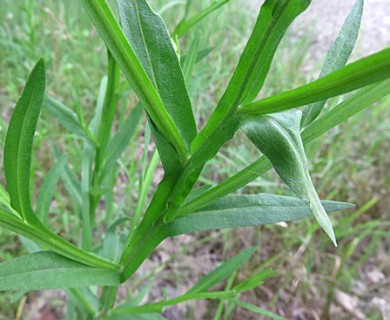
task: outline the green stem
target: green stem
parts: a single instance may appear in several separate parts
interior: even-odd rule
[[[166,210],[168,199],[176,179],[169,177],[164,177],[157,189],[140,225],[132,232],[127,240],[126,246],[121,258],[120,263],[123,269],[122,281],[123,281],[130,277],[137,269],[146,258],[154,249],[167,235],[163,228],[159,218],[163,215]]]

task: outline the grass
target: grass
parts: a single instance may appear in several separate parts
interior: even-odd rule
[[[315,155],[312,172],[322,194],[336,200],[344,200],[356,203],[359,214],[344,213],[335,216],[336,225],[335,230],[340,242],[339,248],[333,249],[311,219],[283,226],[268,226],[260,228],[221,232],[221,236],[210,235],[207,242],[201,240],[204,234],[189,238],[199,243],[195,248],[183,249],[182,257],[167,260],[179,269],[178,260],[209,251],[209,263],[214,263],[213,258],[224,259],[248,244],[260,246],[261,256],[251,263],[250,274],[262,263],[277,270],[281,276],[268,281],[253,294],[247,294],[246,299],[253,302],[261,300],[263,307],[292,319],[294,310],[301,310],[305,318],[314,312],[327,315],[329,303],[336,305],[333,294],[336,288],[354,295],[353,283],[365,283],[364,272],[368,266],[374,265],[384,275],[390,274],[388,258],[379,256],[380,251],[388,254],[390,227],[383,222],[389,220],[387,193],[390,180],[388,155],[390,124],[382,120],[390,117],[389,100],[385,100],[329,133],[320,141],[321,149],[312,144],[307,152]],[[44,55],[48,60],[48,91],[76,112],[84,114],[90,119],[96,102],[96,94],[106,66],[101,66],[106,51],[77,2],[53,1],[18,1],[4,0],[5,4],[0,12],[0,69],[0,90],[1,100],[0,141],[4,144],[4,134],[12,106],[16,100],[22,84],[15,86],[14,78],[22,79],[38,57]],[[256,17],[239,6],[233,1],[218,13],[218,20],[211,17],[202,22],[200,48],[224,48],[214,51],[198,65],[200,77],[192,79],[191,95],[194,99],[199,120],[202,124],[223,92],[248,35],[248,29]],[[310,50],[314,41],[314,35],[309,34],[297,40],[284,42],[277,54],[279,63],[272,66],[271,75],[263,94],[268,95],[288,89],[313,78],[320,68],[317,61],[310,60]],[[81,146],[45,113],[39,124],[34,172],[39,172],[34,181],[39,185],[53,162],[50,144],[54,142],[77,168],[81,157]],[[221,181],[230,176],[259,153],[254,148],[244,147],[238,134],[225,150],[208,165],[201,181],[206,185]],[[139,174],[139,166],[128,167],[131,159],[141,159],[138,141],[134,141],[122,159],[123,171],[120,175],[120,189],[116,190],[117,212],[124,208],[134,208],[136,202],[131,197],[123,199],[124,189],[138,188],[134,175]],[[72,214],[64,187],[60,185],[62,197],[57,196],[50,221],[55,230],[78,242],[80,237],[73,229],[79,218]],[[275,183],[275,175],[271,172],[244,188],[241,192],[268,192],[287,193],[283,183]],[[361,301],[368,318],[375,319],[380,317],[379,311],[368,307],[369,300],[378,288],[367,286],[361,295]],[[9,244],[17,242],[17,237],[1,229],[0,237],[1,247],[0,260],[8,260],[10,253],[6,251]],[[16,313],[17,304],[12,305],[7,309],[10,296],[0,293],[0,304],[4,319]],[[177,15],[174,7],[163,12],[167,21],[173,21]],[[123,105],[118,116],[120,123],[126,117],[129,106]],[[246,312],[238,308],[230,318],[244,317]],[[173,273],[162,274],[161,284],[170,280]],[[195,312],[194,305],[180,312]],[[305,72],[307,64],[313,66],[310,73]],[[197,275],[200,270],[190,270]],[[232,14],[235,22],[230,24]],[[338,267],[338,262],[346,267]],[[309,52],[306,56],[300,52]]]

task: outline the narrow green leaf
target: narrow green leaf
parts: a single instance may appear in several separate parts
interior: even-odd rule
[[[109,50],[112,54],[129,82],[141,101],[151,119],[163,136],[172,144],[180,158],[182,163],[185,163],[187,156],[187,148],[179,131],[164,105],[159,95],[148,76],[132,47],[127,40],[113,14],[106,0],[99,1],[89,0],[80,0],[83,6]],[[187,137],[188,133],[182,135]],[[128,5],[133,5],[129,1]]]
[[[185,12],[186,13],[184,18],[177,26],[174,31],[172,35],[173,38],[176,37],[180,38],[203,19],[213,12],[229,2],[230,0],[219,0],[212,2],[212,4],[201,11],[196,15],[190,19],[186,21],[187,14],[188,16],[190,6],[192,1],[188,1],[187,4]]]
[[[167,235],[172,236],[198,231],[218,229],[244,227],[261,225],[294,220],[310,216],[311,212],[310,209],[305,202],[298,198],[265,194],[257,194],[259,195],[234,196],[230,196],[223,198],[211,205],[206,207],[199,211],[179,217],[164,227],[167,229]],[[344,210],[354,206],[348,203],[330,201],[321,201],[327,212]]]
[[[233,299],[232,301],[237,305],[252,312],[265,316],[271,319],[278,320],[286,320],[286,319],[271,312],[258,307],[248,303],[242,301],[238,299]]]
[[[388,48],[352,63],[326,76],[297,88],[242,106],[237,112],[244,114],[252,114],[261,115],[279,112],[298,107],[315,102],[320,101],[349,92],[385,79],[390,78],[390,48]]]
[[[279,175],[292,190],[296,195],[306,201],[311,209],[313,214],[320,225],[336,245],[334,233],[331,223],[323,207],[312,183],[308,169],[308,165],[300,133],[300,126],[302,113],[300,110],[259,117],[249,118],[242,124],[241,128],[249,138],[270,161]]]
[[[336,70],[341,68],[346,65],[354,47],[358,37],[363,11],[364,0],[357,0],[352,8],[343,25],[338,36],[330,49],[328,53],[320,74],[320,77],[325,76]],[[305,108],[303,112],[302,123],[302,127],[306,126],[318,117],[327,100],[323,100],[310,105]]]
[[[100,182],[106,176],[115,164],[123,152],[125,150],[136,131],[136,129],[141,118],[142,112],[142,105],[138,104],[132,111],[127,118],[124,123],[120,127],[116,135],[111,138],[108,144],[106,153],[106,157],[103,163],[103,166],[100,172]]]
[[[102,269],[89,267],[71,260],[49,251],[43,251],[12,259],[0,264],[0,291],[11,290],[38,290],[58,288],[68,288],[95,285],[119,285],[119,274],[113,271]]]
[[[224,122],[226,118],[233,113],[240,104],[252,101],[257,95],[262,87],[271,65],[276,50],[283,36],[294,19],[308,7],[310,0],[267,0],[262,6],[256,23],[235,71],[230,81],[226,90],[209,120],[206,125],[195,140],[191,148],[192,153],[198,149],[203,142],[215,131],[219,131],[219,125]]]
[[[390,80],[386,80],[380,83],[362,89],[351,97],[328,112],[323,116],[312,123],[302,131],[302,138],[305,145],[311,142],[329,130],[340,124],[359,112],[371,106],[375,102],[390,94]],[[239,172],[233,175],[218,185],[208,190],[189,201],[180,208],[179,214],[185,214],[193,212],[233,192],[246,185],[273,167],[266,157],[262,156],[256,161]]]
[[[17,103],[11,118],[5,142],[4,153],[4,170],[11,202],[11,206],[21,215],[24,220],[32,224],[36,223],[38,220],[32,209],[30,195],[30,177],[32,150],[33,140],[39,115],[41,109],[45,87],[45,69],[44,60],[40,59],[36,64],[30,74],[22,94]]]
[[[37,214],[42,222],[47,225],[48,219],[48,215],[52,199],[54,195],[56,188],[57,183],[60,177],[65,169],[66,162],[67,160],[66,156],[62,156],[55,164],[45,176],[43,183],[41,187],[38,195],[38,199]]]
[[[257,249],[253,247],[242,252],[236,255],[208,274],[195,284],[191,289],[187,291],[186,295],[197,294],[197,293],[206,292],[220,282],[221,282],[229,277],[235,272],[242,267],[245,262],[247,262]]]
[[[72,134],[73,134],[84,140],[90,140],[88,136],[79,121],[76,113],[72,110],[57,100],[52,97],[45,95],[43,103],[43,108],[65,128]]]
[[[146,0],[134,1],[117,0],[122,27],[129,42],[147,74],[154,87],[160,96],[162,101],[170,116],[176,125],[188,149],[197,132],[196,126],[189,97],[185,84],[183,75],[178,58],[172,45],[171,39],[164,23],[160,16],[152,10]],[[161,138],[156,141],[162,143]],[[159,143],[156,147],[160,148]]]

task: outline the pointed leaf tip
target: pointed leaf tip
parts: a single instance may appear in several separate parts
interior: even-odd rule
[[[32,210],[29,185],[33,140],[43,100],[45,88],[45,66],[44,59],[42,58],[37,61],[26,82],[25,86],[12,114],[6,137],[4,149],[4,170],[11,202],[11,206],[20,213],[23,219],[31,223],[35,223],[37,219]]]

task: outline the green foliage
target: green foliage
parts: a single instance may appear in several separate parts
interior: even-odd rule
[[[31,224],[35,224],[37,220],[32,209],[30,195],[30,188],[29,184],[30,178],[31,160],[33,139],[43,99],[45,87],[45,70],[43,58],[37,62],[30,75],[23,92],[15,108],[7,133],[4,150],[4,167],[11,204],[11,205],[21,216],[23,220]]]
[[[79,0],[107,47],[107,76],[102,79],[92,119],[88,122],[80,108],[76,112],[45,93],[45,69],[43,59],[39,60],[32,70],[10,120],[4,148],[4,168],[8,192],[0,186],[0,225],[36,243],[42,250],[0,264],[0,290],[34,290],[67,287],[69,315],[79,314],[83,317],[106,317],[114,319],[130,314],[135,318],[158,319],[164,308],[186,301],[200,299],[216,299],[276,319],[281,317],[240,300],[240,293],[257,288],[273,271],[265,268],[235,284],[235,275],[254,253],[254,248],[243,251],[208,274],[183,295],[157,302],[141,304],[142,297],[116,307],[116,296],[119,286],[133,275],[144,261],[164,239],[181,234],[207,230],[255,226],[294,220],[313,215],[335,245],[336,238],[327,213],[352,208],[350,203],[320,200],[309,173],[309,160],[305,153],[305,145],[390,93],[390,48],[345,66],[356,42],[362,14],[363,1],[357,1],[329,53],[319,79],[296,88],[256,101],[270,70],[278,46],[291,24],[310,4],[310,0],[265,0],[248,41],[225,91],[211,116],[199,134],[189,94],[189,83],[200,59],[211,51],[201,47],[202,34],[192,35],[194,42],[187,54],[180,59],[180,40],[202,20],[229,1],[216,1],[189,19],[192,2],[187,0],[184,15],[170,36],[163,20],[150,6],[146,0],[134,1],[117,0],[119,22],[107,1]],[[35,213],[31,201],[30,175],[34,135],[42,105],[49,116],[57,120],[78,144],[80,175],[68,164],[67,157],[53,144],[56,162],[43,181],[37,200]],[[192,189],[200,181],[203,168],[240,129],[264,156],[212,188]],[[77,232],[82,235],[76,246],[50,230],[48,220],[52,199],[56,197],[56,187],[60,179],[70,196],[74,212],[81,222]],[[145,147],[140,164],[137,201],[133,209],[115,203],[114,192],[120,166],[126,171],[129,185],[136,176],[138,163],[126,152],[128,145],[139,144],[138,136],[143,134]],[[297,198],[272,194],[230,195],[265,172],[272,166]],[[354,94],[318,118],[328,98],[357,90]],[[164,174],[154,193],[151,187],[160,158]],[[129,113],[125,107],[120,108],[123,97],[130,97],[135,106]],[[210,291],[214,286],[230,277],[225,291]],[[150,133],[157,149],[149,157]],[[101,202],[105,205],[103,219],[97,213]],[[101,294],[97,296],[90,286],[102,286]],[[131,158],[128,168],[120,161],[124,156]],[[141,127],[143,109],[149,125]],[[307,105],[303,112],[293,109]],[[122,83],[121,71],[128,82]]]
[[[320,74],[320,78],[343,67],[347,62],[355,46],[358,37],[363,10],[364,0],[357,0],[346,20],[339,34],[328,53]],[[327,100],[322,100],[306,107],[303,114],[302,126],[306,126],[314,120],[319,115]]]
[[[300,133],[302,112],[298,110],[250,119],[244,122],[242,129],[249,138],[271,162],[275,169],[281,177],[297,196],[308,202],[309,207],[316,218],[319,224],[329,236],[336,246],[336,241],[331,223],[323,207],[312,183],[308,169],[308,165]]]
[[[55,288],[65,288],[80,287],[94,285],[119,285],[119,277],[116,272],[105,269],[92,268],[63,257],[55,253],[46,251],[39,252],[13,259],[0,264],[0,268],[1,290],[22,290],[26,291]]]

